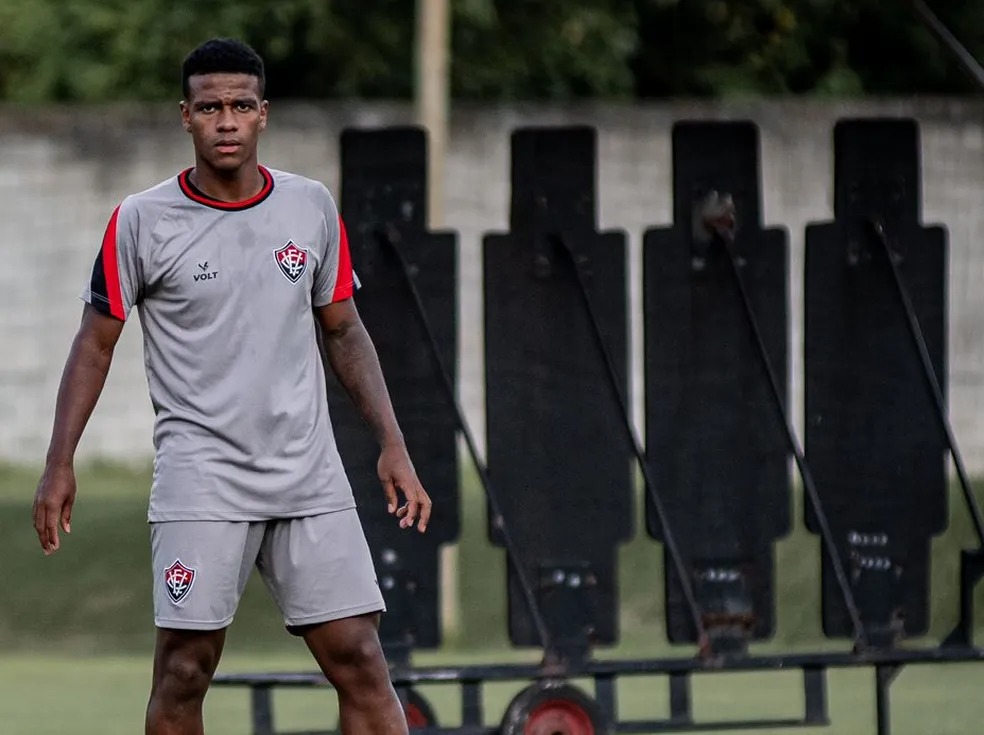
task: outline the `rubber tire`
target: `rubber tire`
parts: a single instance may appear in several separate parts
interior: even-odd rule
[[[578,688],[566,682],[537,682],[529,686],[516,695],[506,710],[501,723],[500,735],[614,735],[614,725],[603,712],[597,701]]]

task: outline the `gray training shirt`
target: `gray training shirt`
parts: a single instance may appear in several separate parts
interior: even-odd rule
[[[83,299],[102,312],[124,321],[136,305],[142,326],[146,374],[155,415],[155,462],[148,520],[257,520],[318,514],[356,506],[338,454],[328,415],[324,370],[316,340],[315,307],[352,297],[355,281],[344,227],[331,195],[322,184],[300,176],[259,167],[265,183],[258,195],[237,204],[214,200],[192,186],[188,170],[144,192],[127,197],[111,217]]]

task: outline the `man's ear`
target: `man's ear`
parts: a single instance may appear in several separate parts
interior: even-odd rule
[[[186,101],[183,100],[179,102],[180,111],[181,111],[182,124],[186,132],[191,132],[190,111],[190,107]]]
[[[260,104],[260,117],[259,130],[262,132],[267,126],[269,103],[267,100],[262,100]]]

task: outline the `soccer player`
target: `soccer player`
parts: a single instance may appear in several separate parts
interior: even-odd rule
[[[350,486],[340,460],[328,417],[325,378],[316,331],[320,324],[327,361],[380,443],[378,473],[389,509],[402,529],[426,530],[432,503],[418,480],[390,402],[375,350],[352,301],[355,283],[344,226],[329,191],[320,183],[258,164],[258,138],[268,122],[263,61],[251,48],[232,39],[212,39],[191,52],[183,62],[181,118],[194,146],[195,166],[145,191],[126,197],[112,215],[86,287],[81,325],[71,347],[58,393],[52,437],[34,505],[34,525],[45,555],[59,550],[59,529],[68,534],[76,490],[72,456],[103,387],[123,324],[135,305],[140,315],[149,392],[155,412],[155,465],[148,512],[153,565],[153,596],[157,641],[145,732],[154,735],[202,734],[202,705],[248,576],[255,564],[282,613],[287,630],[303,639],[338,694],[342,730],[347,733],[406,733],[406,722],[378,641],[377,627],[384,605]]]

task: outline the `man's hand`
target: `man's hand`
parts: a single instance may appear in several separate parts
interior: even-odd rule
[[[83,306],[83,316],[64,368],[56,402],[54,423],[45,469],[37,488],[33,510],[34,526],[45,554],[50,555],[59,548],[59,524],[66,533],[70,533],[70,519],[76,493],[76,482],[73,466],[74,453],[87,422],[96,404],[108,374],[114,350],[122,331],[124,322],[114,317],[105,315],[89,304]]]
[[[45,555],[50,555],[59,549],[59,524],[66,533],[71,533],[71,514],[76,494],[76,483],[74,471],[71,465],[46,466],[38,486],[35,497],[33,509],[34,526]]]
[[[390,514],[395,514],[400,520],[400,528],[410,528],[416,523],[421,534],[426,531],[431,511],[431,500],[421,485],[409,456],[392,407],[374,346],[362,323],[353,300],[349,298],[316,308],[324,340],[324,346],[331,369],[352,399],[355,406],[382,448],[377,466],[378,476],[383,486]],[[403,492],[407,502],[402,507],[398,507],[398,490]]]
[[[393,444],[384,446],[377,464],[378,475],[383,487],[387,500],[389,514],[395,514],[400,520],[400,528],[411,528],[419,517],[418,531],[424,534],[431,514],[432,502],[420,483],[404,444]],[[398,489],[403,492],[407,502],[403,506],[398,508]]]

